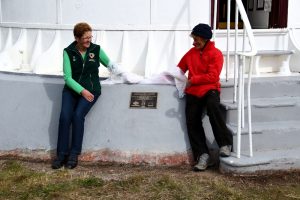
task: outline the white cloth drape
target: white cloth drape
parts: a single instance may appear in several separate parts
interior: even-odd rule
[[[170,70],[162,72],[162,73],[155,75],[152,76],[148,78],[143,78],[145,77],[129,72],[123,72],[120,74],[115,74],[112,72],[111,76],[106,80],[101,82],[104,84],[116,84],[120,83],[135,84],[160,84],[175,85],[178,92],[178,96],[179,98],[183,98],[185,94],[184,91],[186,86],[187,78],[180,68],[176,66],[170,68]]]

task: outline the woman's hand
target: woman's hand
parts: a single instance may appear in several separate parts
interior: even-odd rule
[[[190,87],[192,84],[190,80],[187,80],[186,84],[186,88]]]
[[[85,88],[81,93],[81,94],[87,101],[92,102],[94,99],[94,95],[87,90]]]

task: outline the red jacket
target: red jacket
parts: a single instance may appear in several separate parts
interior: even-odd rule
[[[185,89],[185,93],[193,95],[200,97],[204,96],[209,90],[216,90],[220,91],[221,84],[220,83],[220,74],[222,69],[223,63],[223,56],[220,50],[215,47],[214,42],[208,41],[204,49],[200,50],[194,47],[189,50],[182,58],[177,66],[184,72],[189,71],[188,75],[188,79],[191,81],[192,85]]]

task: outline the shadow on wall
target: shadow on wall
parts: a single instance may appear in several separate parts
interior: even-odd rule
[[[43,84],[45,92],[50,102],[48,106],[49,106],[49,123],[48,127],[49,141],[51,155],[54,155],[56,149],[58,133],[59,116],[60,114],[61,104],[62,92],[64,84],[59,84],[45,83]]]
[[[178,97],[178,93],[176,90],[173,94],[174,99],[177,99],[178,103],[178,108],[172,108],[166,111],[165,115],[169,118],[176,118],[179,123],[180,123],[180,128],[181,126],[182,133],[187,133],[186,124],[185,113],[185,98],[179,99]],[[187,134],[184,134],[182,135],[186,145],[186,148],[189,152],[190,150],[189,139]],[[183,101],[184,103],[181,104],[180,101]]]

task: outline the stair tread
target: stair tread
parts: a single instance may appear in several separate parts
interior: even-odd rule
[[[288,169],[300,168],[300,146],[298,143],[300,136],[299,109],[300,111],[300,93],[298,89],[300,85],[299,73],[298,76],[253,78],[251,87],[252,129],[253,157],[249,157],[249,147],[248,128],[246,124],[241,133],[241,158],[236,158],[236,153],[232,153],[232,156],[227,158],[220,158],[220,166],[221,170],[240,173],[249,172],[253,172],[262,170],[279,169],[279,170]],[[223,95],[221,101],[229,127],[232,131],[234,136],[234,143],[236,146],[237,134],[237,103],[232,102],[233,80],[227,82],[222,82]],[[247,108],[247,98],[245,98],[245,108]],[[247,120],[247,109],[245,109],[245,117]],[[246,89],[244,94],[247,95]],[[246,77],[245,82],[248,82]],[[244,88],[247,88],[246,83]]]
[[[252,122],[252,134],[261,134],[266,131],[275,131],[279,133],[283,133],[283,132],[299,130],[300,130],[300,126],[300,125],[299,121],[277,121],[273,122]],[[237,126],[233,124],[228,124],[228,128],[235,134],[237,133]],[[249,126],[245,125],[245,128],[242,129],[241,134],[248,134],[248,127]],[[299,131],[299,135],[300,133],[300,131]]]
[[[283,149],[273,150],[261,151],[257,151],[253,152],[253,157],[248,156],[250,155],[241,154],[241,158],[237,158],[235,153],[232,153],[232,156],[225,158],[220,158],[220,161],[227,164],[228,165],[234,167],[247,167],[261,165],[265,165],[273,163],[282,163],[287,162],[291,163],[294,161],[300,161],[300,147],[296,147],[298,148]]]
[[[278,74],[275,75],[277,76],[269,77],[252,77],[252,81],[251,79],[252,84],[256,84],[258,83],[262,85],[264,85],[264,83],[273,83],[275,86],[281,84],[300,84],[299,73],[295,73],[295,75],[293,76],[278,76]],[[221,80],[221,86],[224,87],[233,87],[234,85],[233,78],[231,78],[227,81],[224,79]],[[245,79],[245,83],[246,85],[248,80],[246,77]]]
[[[252,106],[257,108],[272,107],[290,107],[295,106],[300,104],[300,97],[296,96],[285,96],[283,97],[260,98],[252,98],[251,100],[251,104]],[[238,106],[236,102],[234,104],[232,100],[222,100],[221,103],[226,109],[226,110],[237,109]],[[247,102],[245,100],[245,107],[247,106]]]
[[[258,50],[255,56],[260,56],[264,55],[271,56],[286,55],[290,55],[295,53],[295,51],[291,50]],[[235,55],[235,51],[228,51],[229,55]],[[222,53],[224,56],[227,55],[227,51],[222,51]],[[242,53],[241,51],[237,51],[237,53]]]

